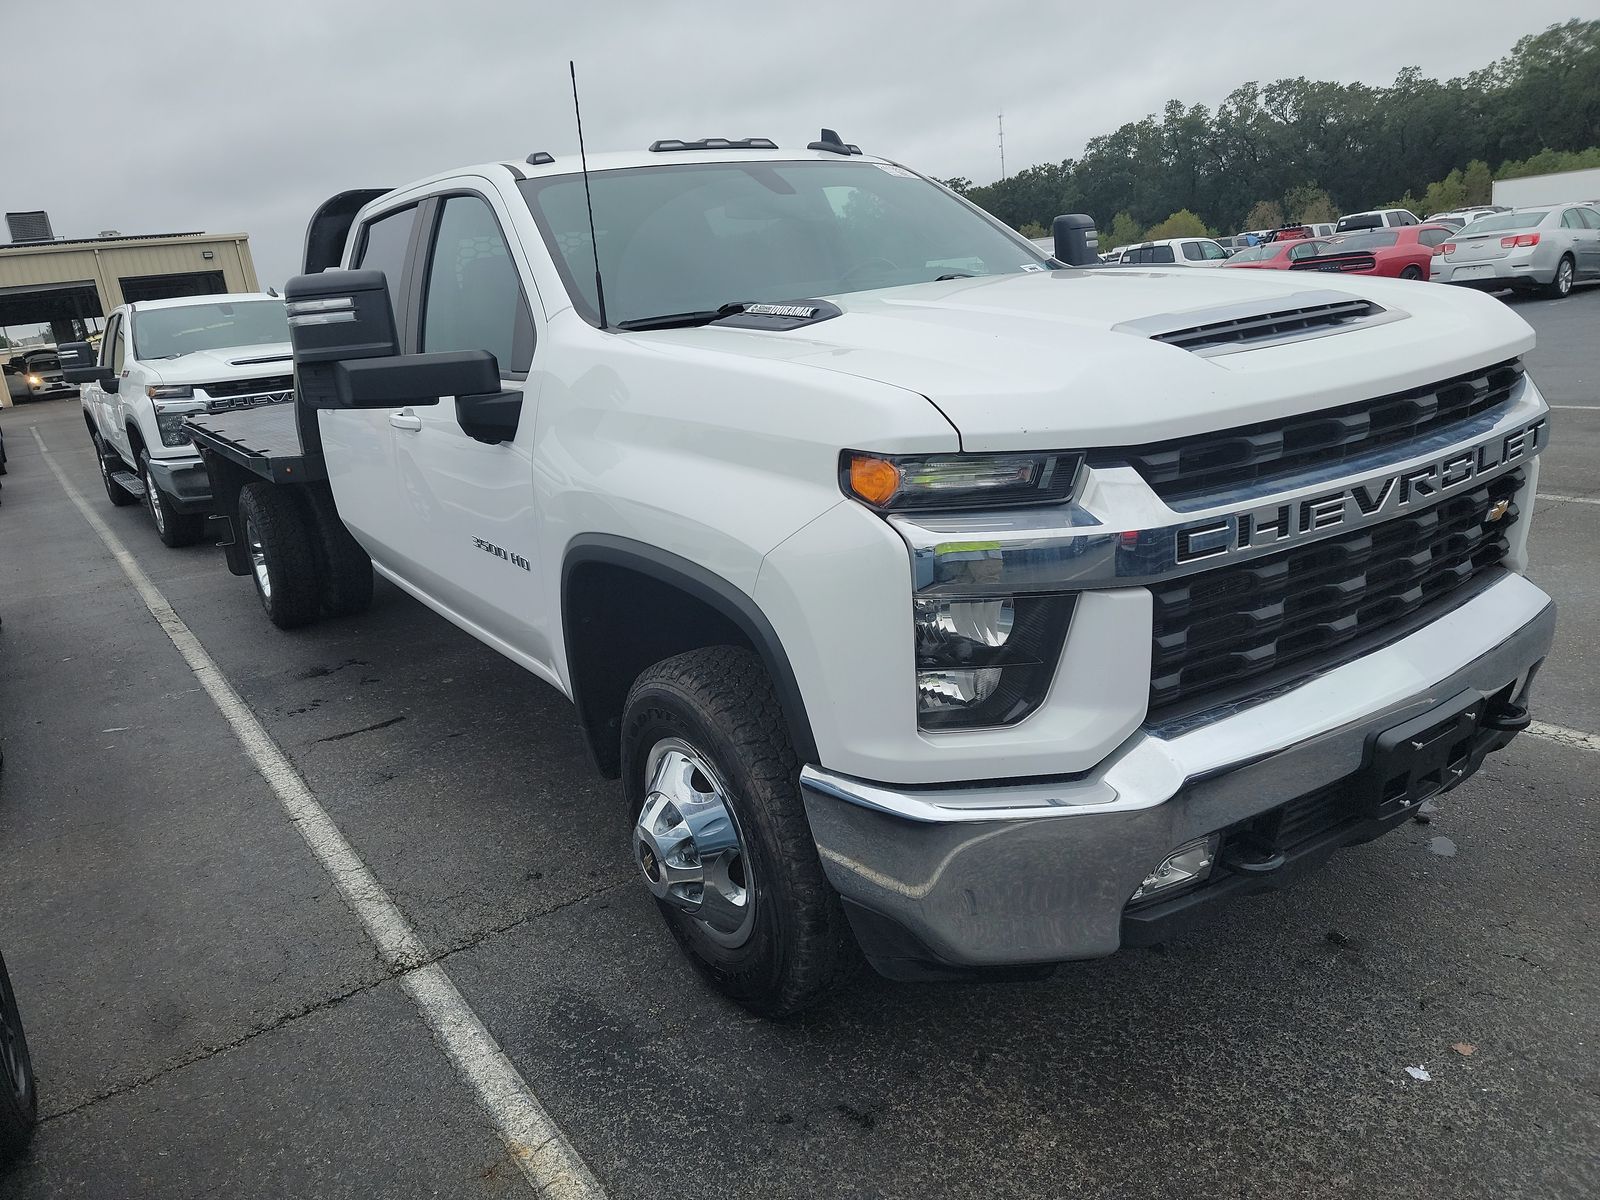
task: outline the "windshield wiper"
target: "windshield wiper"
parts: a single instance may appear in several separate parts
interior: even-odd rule
[[[954,280],[960,278],[970,278],[975,277],[972,273],[964,272],[952,272],[935,277],[935,282],[948,281]]]
[[[735,302],[725,304],[714,310],[699,310],[631,319],[616,323],[615,328],[631,331],[695,327],[705,325],[717,320],[743,311],[747,302]]]

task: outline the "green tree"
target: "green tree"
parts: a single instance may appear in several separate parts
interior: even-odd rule
[[[1209,237],[1211,232],[1204,222],[1194,213],[1186,208],[1175,212],[1147,232],[1147,240],[1158,240],[1187,237]]]
[[[959,194],[965,196],[975,187],[972,181],[965,177],[953,177],[948,179],[934,181]]]
[[[1244,218],[1243,227],[1250,230],[1262,230],[1278,228],[1286,224],[1283,212],[1278,202],[1271,200],[1262,200],[1254,204]]]
[[[1101,241],[1105,249],[1126,245],[1146,240],[1142,227],[1127,211],[1116,213],[1108,235]]]
[[[1487,164],[1481,160],[1472,160],[1463,173],[1464,201],[1466,205],[1485,205],[1491,203],[1493,178]]]
[[[1284,208],[1291,221],[1301,223],[1327,223],[1336,221],[1338,214],[1331,197],[1326,191],[1313,185],[1308,184],[1291,189],[1284,198]]]
[[[1021,226],[1018,231],[1021,235],[1030,239],[1044,238],[1050,235],[1050,230],[1038,222],[1027,222]]]
[[[1454,169],[1443,179],[1428,185],[1420,201],[1420,208],[1413,210],[1424,217],[1429,214],[1457,209],[1467,204],[1467,190],[1461,169]]]

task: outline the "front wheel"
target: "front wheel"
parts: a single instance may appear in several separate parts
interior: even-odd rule
[[[759,659],[748,649],[713,647],[683,653],[647,669],[634,684],[625,707],[622,732],[623,776],[632,822],[634,861],[680,947],[713,986],[757,1015],[788,1017],[819,1001],[835,984],[847,960],[849,929],[838,898],[824,875],[804,812],[798,781],[799,767],[773,687]]]
[[[96,452],[98,465],[104,488],[112,505],[118,507],[128,506],[138,502],[136,498],[112,478],[113,462],[121,463],[115,456],[115,452],[108,447],[98,433],[92,433],[92,439]]]
[[[1552,281],[1543,291],[1548,298],[1565,298],[1571,293],[1575,276],[1574,260],[1569,256],[1563,256],[1558,265]]]
[[[3,960],[0,956],[0,1163],[23,1150],[31,1138],[37,1121],[37,1098],[33,1068],[16,1001]]]
[[[142,477],[145,489],[146,504],[163,544],[171,548],[176,548],[191,545],[200,540],[203,533],[205,517],[201,514],[185,514],[176,512],[172,507],[171,500],[157,485],[148,451],[141,450],[139,456]]]
[[[321,612],[321,587],[308,522],[295,496],[286,488],[260,481],[244,486],[239,497],[240,527],[250,561],[252,577],[259,598],[270,620],[281,629],[291,629],[311,623]]]

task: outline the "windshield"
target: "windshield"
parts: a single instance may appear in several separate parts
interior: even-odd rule
[[[132,326],[135,358],[145,360],[172,358],[204,350],[288,342],[290,338],[284,301],[268,299],[261,300],[190,305],[135,311]]]
[[[1474,220],[1459,232],[1463,235],[1474,233],[1485,233],[1500,230],[1526,229],[1536,226],[1548,215],[1549,210],[1514,212],[1482,217]]]
[[[1235,251],[1228,261],[1234,263],[1262,261],[1272,257],[1283,249],[1282,245],[1268,244],[1254,247],[1245,247]]]
[[[676,313],[710,312],[730,303],[791,301],[959,277],[1046,270],[1050,259],[1025,240],[909,170],[878,163],[805,161],[662,165],[594,173],[589,176],[608,320],[613,325]],[[565,175],[527,180],[520,185],[577,309],[597,324],[593,260],[582,176]]]

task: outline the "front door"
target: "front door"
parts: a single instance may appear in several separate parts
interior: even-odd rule
[[[494,444],[476,440],[463,430],[454,397],[399,411],[393,437],[399,506],[409,534],[408,582],[517,656],[547,665],[553,657],[539,603],[537,547],[532,460],[537,394],[529,375],[536,333],[518,247],[507,240],[505,216],[488,197],[474,191],[440,196],[430,236],[419,240],[416,326],[419,352],[487,349],[497,357],[503,390],[523,394],[522,407],[515,439]]]

